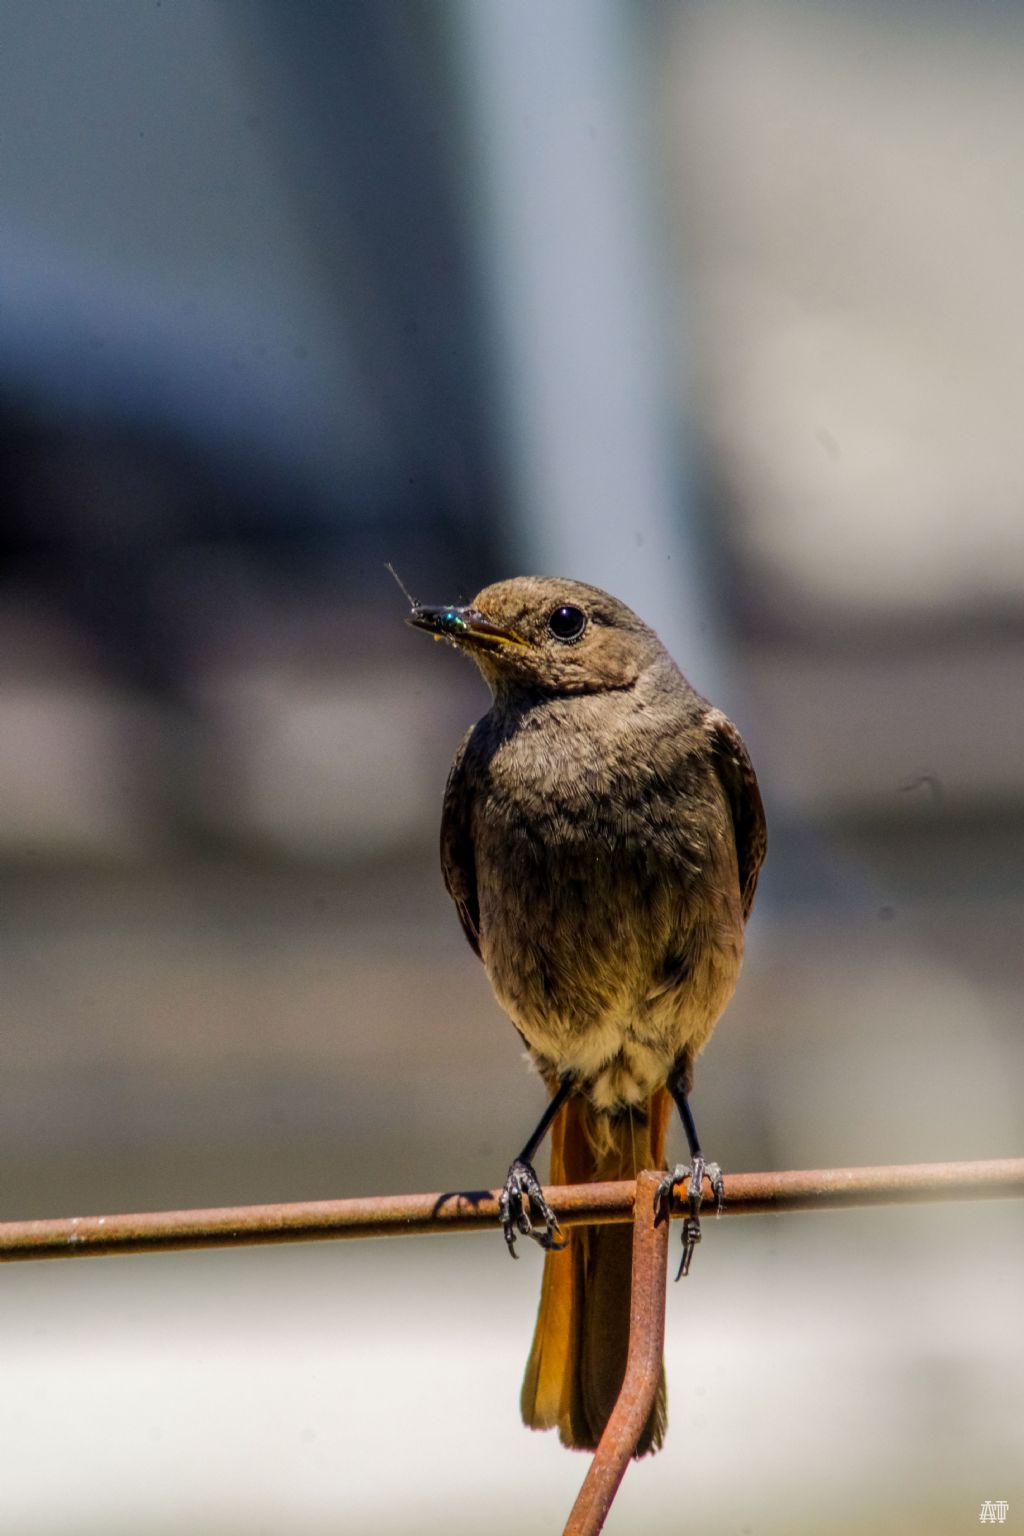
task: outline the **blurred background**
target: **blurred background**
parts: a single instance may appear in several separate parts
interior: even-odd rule
[[[761,775],[771,842],[739,992],[698,1070],[695,1108],[706,1146],[732,1171],[1021,1153],[1024,811],[1024,203],[1024,14],[1013,4],[826,3],[413,0],[0,0],[0,1213],[10,1218],[495,1185],[536,1117],[541,1096],[443,892],[435,853],[442,785],[457,740],[488,702],[475,668],[408,631],[388,560],[419,600],[455,601],[510,573],[568,574],[611,589],[657,627],[690,678],[740,724]],[[513,1267],[496,1235],[12,1267],[3,1273],[1,1443],[4,1528],[21,1533],[560,1530],[587,1463],[518,1424],[517,1395],[539,1286],[538,1254]],[[712,1222],[691,1278],[668,1297],[669,1440],[664,1455],[629,1472],[608,1530],[967,1532],[987,1499],[1024,1518],[1024,1214],[1017,1205],[978,1205]]]

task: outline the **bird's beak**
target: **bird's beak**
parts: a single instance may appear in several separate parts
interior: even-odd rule
[[[409,624],[430,633],[437,639],[446,639],[456,644],[495,649],[510,647],[526,647],[529,642],[509,628],[496,624],[479,611],[466,607],[416,605],[407,620]]]

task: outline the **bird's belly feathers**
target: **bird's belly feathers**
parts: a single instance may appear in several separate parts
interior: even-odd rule
[[[548,791],[543,819],[527,823],[494,793],[483,801],[474,830],[479,894],[481,953],[495,993],[541,1064],[555,1072],[578,1075],[598,1107],[611,1109],[641,1102],[664,1082],[673,1062],[682,1049],[699,1052],[732,993],[740,967],[742,940],[735,848],[724,817],[703,804],[690,824],[675,806],[670,839],[648,803],[640,807],[592,798],[583,817]]]

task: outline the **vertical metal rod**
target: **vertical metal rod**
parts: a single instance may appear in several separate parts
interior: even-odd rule
[[[650,1171],[641,1173],[636,1181],[629,1344],[626,1368],[621,1390],[565,1529],[565,1536],[590,1536],[600,1532],[654,1402],[661,1373],[664,1342],[667,1258],[669,1221],[655,1225],[655,1198],[662,1176]]]

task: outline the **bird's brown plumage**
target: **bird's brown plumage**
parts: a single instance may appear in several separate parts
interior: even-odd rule
[[[468,939],[551,1090],[569,1074],[576,1088],[553,1127],[552,1178],[555,1183],[633,1176],[644,1166],[663,1166],[668,1074],[689,1068],[730,997],[740,968],[744,930],[765,849],[764,814],[749,756],[735,727],[689,686],[652,630],[626,606],[597,589],[567,580],[530,577],[485,588],[465,610],[418,610],[413,619],[471,654],[492,690],[492,707],[466,735],[455,758],[445,793],[441,838],[442,873]],[[615,1227],[571,1232],[568,1253],[547,1254],[538,1324],[523,1391],[523,1416],[533,1427],[558,1427],[565,1444],[591,1447],[597,1442],[622,1379],[629,1314],[629,1232]],[[662,1391],[639,1449],[657,1448],[665,1428]],[[580,634],[558,634],[576,622],[565,611],[585,617]]]

